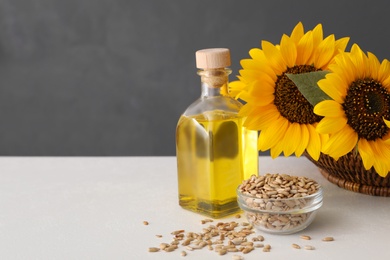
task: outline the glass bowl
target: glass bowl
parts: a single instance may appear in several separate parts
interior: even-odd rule
[[[321,187],[319,186],[318,191],[312,194],[301,197],[293,198],[261,198],[248,194],[243,194],[238,187],[237,189],[238,201],[239,206],[243,211],[249,223],[254,226],[257,230],[269,233],[278,234],[290,234],[295,233],[304,229],[310,225],[314,219],[318,210],[323,205],[323,192]]]

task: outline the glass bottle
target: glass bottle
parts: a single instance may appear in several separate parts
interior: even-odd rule
[[[228,67],[231,63],[230,58],[230,53],[228,49],[219,48],[196,51],[196,62],[198,70],[198,74],[201,78],[201,96],[185,110],[179,119],[176,130],[176,149],[178,173],[178,182],[179,204],[184,208],[214,218],[218,218],[232,214],[240,210],[237,203],[236,189],[241,182],[254,174],[258,175],[258,158],[257,141],[258,135],[257,131],[248,130],[243,125],[244,118],[239,115],[239,111],[242,106],[240,102],[227,95],[228,77],[231,71]]]

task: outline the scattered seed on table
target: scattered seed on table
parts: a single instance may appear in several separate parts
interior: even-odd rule
[[[260,235],[256,237],[259,239],[257,240],[261,242],[264,241],[264,237],[262,235]]]
[[[325,237],[321,240],[326,242],[333,241],[334,241],[334,238],[332,237]]]
[[[311,240],[311,237],[307,235],[301,235],[300,238],[306,240]]]
[[[162,243],[159,245],[160,249],[164,250],[166,248],[170,246],[168,243]]]
[[[173,240],[171,243],[171,245],[177,245],[181,243],[177,240]]]
[[[149,222],[147,221],[143,221],[144,226],[145,225],[149,225]]]
[[[181,245],[183,246],[187,246],[190,245],[190,244],[192,240],[193,239],[187,239],[183,241]]]
[[[169,252],[175,251],[174,250],[178,247],[173,245],[171,246],[169,246],[165,248],[164,247],[164,251]]]
[[[220,255],[230,254],[236,252],[241,252],[243,255],[249,253],[257,248],[262,248],[263,252],[270,252],[272,247],[268,244],[258,243],[264,241],[264,237],[260,235],[250,235],[254,233],[252,225],[246,225],[247,222],[238,223],[233,221],[231,222],[219,222],[216,224],[203,229],[203,233],[187,232],[183,229],[181,229],[171,232],[173,236],[173,241],[170,243],[161,243],[159,247],[149,247],[148,252],[171,252],[181,248],[180,254],[183,256],[188,256],[186,251],[201,250],[206,247]],[[298,249],[304,248],[306,250],[315,250],[315,247],[311,245],[302,246],[302,247],[297,244],[291,244],[293,248]],[[328,236],[322,238],[322,241],[334,241],[334,237]],[[240,260],[245,258],[240,255],[233,255],[233,260]],[[307,235],[301,235],[300,238],[306,240],[311,240],[311,237]],[[209,219],[205,219],[206,222],[211,222],[214,220]],[[160,238],[164,236],[159,234],[156,237]],[[150,224],[146,221],[143,221],[145,225]]]
[[[213,222],[213,219],[203,219],[202,221],[201,219],[201,224],[205,224],[211,222]]]
[[[294,244],[293,242],[292,247],[296,249],[301,249],[301,248],[298,244]]]
[[[225,249],[220,249],[219,251],[218,249],[218,254],[221,255],[225,255],[227,252],[227,250]]]
[[[315,250],[315,247],[310,245],[306,245],[304,248],[304,249],[309,250]]]
[[[177,235],[182,233],[186,231],[184,230],[177,230],[170,233],[173,235]]]
[[[263,248],[263,252],[270,252],[271,246],[268,244],[266,244]]]
[[[241,246],[253,246],[253,244],[255,243],[251,242],[245,241],[247,242],[243,242],[242,241]]]
[[[190,246],[186,246],[186,249],[190,251],[191,251],[195,250]]]
[[[230,240],[232,244],[233,243],[235,245],[239,245],[245,241],[241,238],[236,237],[238,238],[232,238],[234,239]]]
[[[252,246],[249,246],[245,247],[242,251],[243,255],[244,254],[250,253],[253,249],[254,251],[254,247]]]
[[[242,217],[241,216],[240,214],[236,214],[238,215],[234,215],[236,216],[234,217],[238,219]]]

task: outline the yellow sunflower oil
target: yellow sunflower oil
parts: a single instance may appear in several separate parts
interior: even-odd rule
[[[176,149],[178,173],[178,183],[179,203],[183,208],[215,218],[226,216],[239,211],[237,201],[236,190],[239,184],[253,174],[257,175],[258,171],[257,131],[248,130],[243,125],[244,119],[238,113],[242,105],[241,103],[224,94],[227,88],[228,76],[232,71],[224,67],[230,66],[230,54],[228,49],[205,49],[197,52],[197,63],[202,84],[202,96],[190,106],[179,119],[176,131]]]

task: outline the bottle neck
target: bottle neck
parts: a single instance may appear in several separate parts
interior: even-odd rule
[[[201,98],[208,97],[218,96],[222,96],[226,94],[228,90],[228,77],[231,73],[231,70],[227,68],[222,68],[218,69],[211,69],[199,70],[197,75],[201,76]]]

